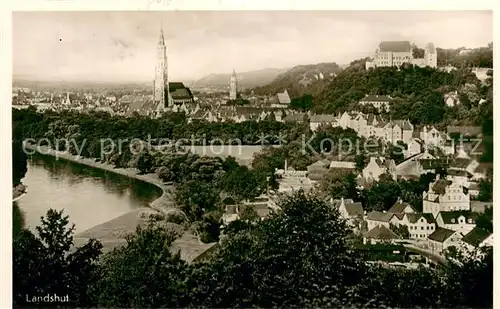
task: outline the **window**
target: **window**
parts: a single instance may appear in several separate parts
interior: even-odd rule
[[[429,230],[429,226],[427,226],[427,230]]]
[[[424,228],[425,227],[421,226],[421,230],[424,230]]]

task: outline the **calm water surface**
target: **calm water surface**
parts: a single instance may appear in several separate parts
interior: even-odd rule
[[[28,188],[28,194],[16,202],[23,217],[25,227],[33,230],[41,222],[40,218],[45,215],[48,209],[52,208],[58,210],[63,209],[65,214],[69,216],[69,221],[75,224],[75,232],[78,233],[122,215],[136,208],[145,207],[153,200],[162,195],[161,190],[156,186],[126,177],[62,160],[56,160],[52,157],[39,155],[33,155],[28,162],[28,171],[22,181]]]

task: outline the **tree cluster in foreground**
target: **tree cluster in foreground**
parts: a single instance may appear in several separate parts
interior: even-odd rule
[[[178,254],[171,254],[170,246],[175,239],[160,221],[138,228],[135,234],[129,236],[125,245],[107,254],[101,254],[101,244],[94,239],[78,249],[71,249],[72,230],[62,212],[49,211],[35,233],[25,230],[15,236],[13,246],[14,306],[26,305],[24,295],[43,295],[50,293],[70,296],[70,306],[129,307],[159,308],[163,307],[246,308],[250,307],[299,308],[338,307],[342,306],[371,308],[394,307],[449,308],[453,307],[482,308],[491,307],[493,290],[492,253],[488,252],[481,260],[466,259],[458,263],[449,262],[434,269],[424,267],[414,270],[384,268],[380,266],[368,266],[346,240],[350,232],[337,210],[317,198],[300,193],[281,203],[281,210],[273,213],[263,221],[257,220],[226,235],[205,259],[192,264],[185,263]]]

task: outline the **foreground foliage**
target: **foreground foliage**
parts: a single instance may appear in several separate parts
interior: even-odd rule
[[[390,269],[366,265],[346,240],[350,232],[336,210],[317,198],[300,193],[281,204],[281,210],[262,221],[253,221],[229,233],[222,239],[217,248],[206,260],[189,265],[182,261],[177,253],[171,252],[171,245],[176,237],[158,222],[138,229],[136,233],[128,238],[124,246],[104,255],[95,263],[100,251],[99,243],[93,241],[71,254],[67,255],[71,237],[71,229],[67,228],[67,218],[51,210],[39,229],[39,237],[26,230],[23,236],[14,239],[14,304],[23,304],[24,294],[56,293],[76,295],[71,304],[82,306],[142,308],[165,307],[220,307],[246,308],[251,307],[298,308],[337,307],[343,306],[372,308],[393,307],[449,308],[454,307],[483,308],[492,307],[493,279],[491,249],[480,259],[463,258],[460,263],[449,263],[436,269],[422,268],[414,270]]]

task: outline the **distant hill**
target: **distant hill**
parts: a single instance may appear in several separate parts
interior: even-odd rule
[[[236,72],[237,77],[238,85],[240,89],[244,89],[253,88],[259,86],[265,85],[269,83],[273,80],[280,74],[288,70],[286,69],[268,68],[259,70],[244,72]],[[229,82],[232,72],[222,74],[211,74],[193,82],[191,85],[193,87],[229,87]]]
[[[138,90],[151,89],[151,85],[147,83],[137,83],[123,82],[124,83],[115,82],[84,81],[38,81],[27,78],[13,76],[13,87],[23,87],[35,89],[54,90],[91,90],[114,89],[125,89]]]
[[[321,92],[325,86],[329,84],[342,69],[338,64],[334,63],[318,63],[320,64],[300,65],[296,66],[279,75],[270,83],[264,86],[257,87],[253,89],[256,94],[274,94],[287,90],[291,97],[297,97],[302,95],[305,93],[311,93],[313,94]]]

